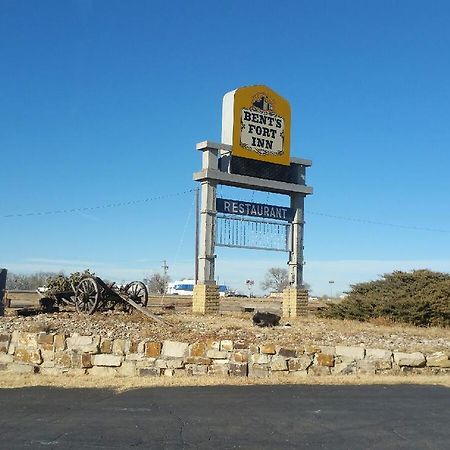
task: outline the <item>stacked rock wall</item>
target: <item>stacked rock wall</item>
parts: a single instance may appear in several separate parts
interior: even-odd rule
[[[291,376],[362,374],[397,374],[405,372],[437,374],[450,372],[450,351],[427,354],[420,352],[393,352],[389,350],[342,346],[308,346],[284,347],[269,342],[261,343],[244,343],[228,340],[214,341],[210,340],[190,343],[169,341],[157,342],[148,340],[138,341],[119,339],[109,339],[98,336],[67,335],[42,333],[13,332],[12,334],[0,334],[0,370],[5,371],[50,375],[71,374],[76,375],[125,376],[224,375],[230,376],[266,378],[276,374]]]

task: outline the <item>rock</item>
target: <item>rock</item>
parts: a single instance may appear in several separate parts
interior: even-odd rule
[[[0,353],[7,353],[8,351],[9,344],[10,340],[10,335],[8,334],[0,334]]]
[[[145,361],[147,360],[144,354],[136,353],[131,353],[125,356],[125,358],[126,361],[134,361],[132,362],[141,361]]]
[[[209,349],[216,350],[220,350],[220,341],[216,341],[211,339],[207,341],[207,350]]]
[[[36,348],[38,345],[38,336],[36,333],[20,332],[18,338],[18,345],[21,347],[27,347]]]
[[[237,363],[230,363],[229,368],[229,374],[232,376],[242,376],[246,377],[248,372],[248,364],[246,363],[239,363],[235,362]]]
[[[74,350],[83,352],[96,354],[99,350],[100,337],[96,336],[83,336],[75,334],[70,337],[66,339],[67,348],[70,350]]]
[[[206,351],[207,347],[205,342],[198,342],[191,344],[189,347],[189,355],[193,357],[203,357],[206,355]]]
[[[43,350],[53,350],[54,340],[54,335],[45,333],[39,333],[38,338],[38,343],[39,347]]]
[[[320,353],[326,354],[334,356],[336,353],[336,348],[332,346],[319,346]]]
[[[113,341],[109,339],[103,338],[101,339],[100,348],[100,352],[103,353],[107,354],[112,353],[113,345]]]
[[[54,359],[54,361],[55,365],[60,367],[67,368],[71,367],[72,363],[72,359],[70,354],[66,352],[60,352],[62,351],[58,352],[55,352]]]
[[[372,361],[375,367],[376,371],[384,370],[388,370],[392,368],[392,360],[374,360]]]
[[[92,363],[94,366],[115,367],[119,367],[121,364],[123,359],[122,356],[109,354],[96,354],[98,355],[93,355],[92,359]]]
[[[450,357],[449,353],[441,352],[437,352],[427,356],[426,361],[426,365],[430,367],[449,368],[450,368]]]
[[[207,365],[187,364],[186,363],[185,369],[187,374],[190,375],[196,376],[203,375],[207,375],[208,371],[208,367]]]
[[[145,356],[150,357],[157,357],[161,355],[162,344],[159,342],[147,342],[145,345]]]
[[[213,364],[214,365],[208,366],[208,374],[211,375],[218,375],[225,376],[229,374],[229,365],[227,364]]]
[[[365,360],[360,360],[356,362],[357,372],[363,374],[375,374],[376,372],[376,366],[375,361]]]
[[[92,355],[88,353],[83,353],[81,356],[81,367],[84,368],[90,368],[93,366],[92,359]]]
[[[248,353],[243,351],[236,351],[231,355],[231,359],[233,362],[240,363],[247,363],[248,361]]]
[[[186,358],[186,364],[193,365],[209,365],[212,363],[212,359],[210,358],[203,357],[199,356],[195,357],[196,356],[190,356]]]
[[[310,355],[314,354],[319,353],[321,352],[320,347],[316,345],[309,344],[305,346],[305,353]]]
[[[250,357],[250,362],[254,364],[266,364],[270,363],[271,358],[269,355],[265,354],[261,354],[255,353],[257,354],[251,354]]]
[[[160,376],[161,374],[161,369],[154,367],[151,367],[147,368],[139,368],[138,371],[138,376],[142,377],[155,376]]]
[[[334,366],[334,357],[332,354],[318,353],[316,356],[316,361],[317,365],[321,366],[332,367]]]
[[[184,368],[184,359],[182,358],[169,358],[171,359],[166,359],[166,366],[164,367],[171,369],[179,369]]]
[[[260,353],[274,355],[276,352],[275,344],[271,343],[265,343],[260,346]]]
[[[313,362],[312,357],[307,355],[303,355],[296,358],[292,358],[288,360],[288,365],[289,371],[300,371],[305,370],[311,366]]]
[[[157,361],[156,358],[146,358],[145,360],[141,361],[137,360],[136,363],[136,367],[139,368],[144,368],[155,367],[156,361]]]
[[[229,355],[229,353],[225,351],[213,350],[207,350],[206,355],[208,358],[215,359],[227,359]]]
[[[271,327],[276,326],[278,325],[281,318],[280,316],[272,313],[266,312],[257,312],[253,317],[252,319],[254,324],[261,327]]]
[[[163,342],[162,350],[161,354],[164,356],[171,357],[182,357],[187,356],[188,350],[188,344],[183,342],[169,341],[167,340]]]
[[[121,366],[116,369],[119,376],[124,377],[132,377],[136,375],[136,362],[124,361]]]
[[[288,366],[287,359],[282,356],[273,356],[270,365],[270,369],[273,371],[286,371],[288,370]]]
[[[116,355],[120,355],[122,356],[126,354],[129,347],[129,343],[124,339],[115,339],[113,343],[112,349],[112,353]]]
[[[55,353],[53,351],[47,350],[41,350],[41,355],[44,362],[53,362],[54,360]]]
[[[392,352],[388,350],[380,349],[366,349],[366,351],[365,358],[369,360],[391,360],[392,354]]]
[[[365,349],[362,347],[354,347],[340,346],[336,346],[336,356],[339,356],[342,361],[345,360],[354,360],[354,361],[363,359],[365,355]]]
[[[248,377],[263,378],[267,378],[270,376],[269,367],[267,366],[256,364],[250,364],[248,367]]]
[[[129,349],[129,353],[138,353],[138,346],[139,342],[137,341],[131,341]]]
[[[66,339],[65,335],[61,334],[57,334],[55,335],[54,336],[54,350],[57,351],[62,351],[66,349]]]
[[[297,350],[288,348],[282,347],[278,350],[278,355],[288,358],[292,358],[297,356]]]
[[[425,356],[419,352],[410,353],[398,352],[394,352],[394,362],[398,364],[401,368],[402,366],[415,367],[421,367],[425,366],[426,362]]]
[[[39,349],[35,350],[30,350],[22,348],[20,348],[16,350],[16,351],[14,359],[15,361],[16,362],[28,364],[40,364],[43,362],[40,350]]]
[[[231,340],[224,340],[220,341],[220,350],[225,351],[232,351],[233,349],[233,341]]]

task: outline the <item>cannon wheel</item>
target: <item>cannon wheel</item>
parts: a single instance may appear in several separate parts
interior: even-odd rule
[[[147,288],[143,282],[139,281],[133,281],[126,286],[126,292],[128,297],[136,303],[146,308],[148,301],[148,293]]]
[[[97,308],[99,303],[100,297],[100,292],[98,284],[95,278],[89,276],[82,279],[79,283],[76,288],[75,295],[75,306],[78,313],[93,314]]]

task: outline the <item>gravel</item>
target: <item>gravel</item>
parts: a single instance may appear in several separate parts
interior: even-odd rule
[[[322,345],[327,346],[342,345],[389,349],[393,351],[413,351],[417,350],[425,352],[442,351],[450,351],[450,329],[438,328],[420,328],[408,326],[322,319],[312,317],[281,321],[280,326],[272,328],[260,328],[252,325],[252,313],[229,313],[218,316],[202,316],[194,315],[188,311],[183,312],[173,311],[159,313],[161,318],[173,326],[164,326],[138,313],[129,314],[111,311],[106,313],[97,313],[91,316],[84,316],[71,312],[63,312],[26,317],[16,316],[0,317],[0,333],[17,331],[63,333],[67,334],[96,335],[113,339],[149,340],[162,341],[167,339],[188,342],[211,339],[216,340],[226,339],[246,343],[272,342],[284,346],[299,347],[307,345]]]

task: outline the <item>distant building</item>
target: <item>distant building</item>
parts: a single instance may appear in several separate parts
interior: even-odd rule
[[[190,279],[184,279],[173,282],[168,283],[167,293],[173,295],[193,295],[194,284],[195,286],[194,280]],[[229,289],[226,285],[219,285],[219,295],[224,296],[228,293]]]

